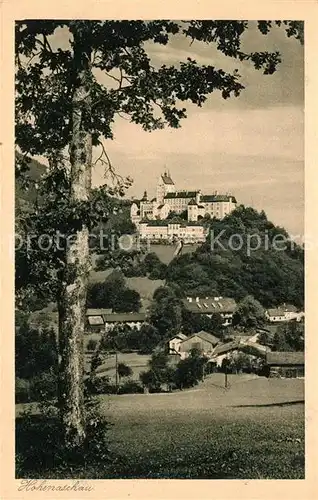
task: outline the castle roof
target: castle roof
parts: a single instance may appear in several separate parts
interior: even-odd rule
[[[167,193],[165,197],[163,198],[167,199],[184,198],[195,198],[198,192],[199,191],[180,191],[172,193]]]
[[[166,173],[164,173],[161,177],[164,183],[168,185],[174,185],[174,183],[170,176]]]
[[[214,195],[202,195],[201,198],[201,202],[227,202],[232,201],[233,203],[237,203],[237,202],[234,196],[228,195],[216,194],[212,194]]]

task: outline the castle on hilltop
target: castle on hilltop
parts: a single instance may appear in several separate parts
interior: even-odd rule
[[[187,238],[189,232],[200,241],[205,237],[203,228],[199,221],[208,215],[212,218],[221,219],[235,209],[237,203],[235,197],[230,194],[219,194],[218,192],[208,195],[202,194],[201,190],[191,191],[177,191],[175,184],[171,177],[170,173],[166,171],[159,178],[156,189],[156,197],[149,201],[146,190],[141,200],[133,200],[130,213],[132,222],[136,225],[141,237],[153,239],[168,239],[171,235],[180,237],[181,236]],[[167,220],[168,215],[172,213],[183,217],[185,223],[178,223],[172,220]]]
[[[208,195],[202,194],[201,190],[193,191],[177,191],[175,184],[171,177],[169,172],[164,172],[159,178],[156,190],[156,198],[149,200],[145,190],[142,200],[133,200],[131,207],[131,219],[135,224],[139,224],[141,220],[147,219],[150,220],[165,220],[171,211],[179,215],[187,211],[187,220],[190,222],[195,222],[207,215],[221,219],[235,209],[237,203],[235,197],[230,194],[219,194],[218,192]]]

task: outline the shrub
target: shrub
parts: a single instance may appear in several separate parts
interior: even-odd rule
[[[86,418],[85,426],[86,437],[82,445],[72,448],[68,448],[63,441],[63,429],[55,406],[39,406],[40,414],[34,416],[30,410],[25,412],[17,419],[16,426],[16,477],[42,477],[46,470],[52,471],[60,477],[69,477],[76,469],[83,470],[88,464],[100,466],[110,459],[107,437],[107,432],[109,425],[100,412],[99,402],[95,399],[87,398],[85,402]]]
[[[133,373],[132,369],[127,365],[124,363],[118,363],[117,372],[120,378],[128,377],[132,375]]]
[[[86,349],[89,351],[95,351],[96,348],[98,343],[97,340],[93,339],[89,339],[87,343]]]
[[[29,401],[30,401],[30,382],[27,380],[19,378],[16,378],[15,383],[15,401],[17,404],[20,403],[25,403]]]
[[[30,393],[32,401],[37,401],[48,400],[56,397],[57,393],[57,377],[54,373],[50,372],[44,372],[38,375],[30,380]]]
[[[88,392],[88,394],[92,395],[105,394],[114,394],[118,391],[117,390],[115,385],[111,383],[109,377],[91,377],[85,381],[85,386]]]
[[[119,387],[118,393],[121,394],[129,394],[142,393],[144,392],[143,388],[140,383],[130,380],[128,381],[127,381]]]

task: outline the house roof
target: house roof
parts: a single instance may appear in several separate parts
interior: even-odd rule
[[[184,198],[195,198],[198,192],[199,191],[178,191],[180,192],[168,193],[166,194],[164,198],[165,199]]]
[[[90,316],[89,315],[88,320],[89,325],[94,326],[104,325],[104,322],[102,316]]]
[[[195,334],[194,335],[198,336],[204,340],[205,340],[215,345],[218,343],[219,343],[220,339],[212,334],[208,332],[201,330],[201,331]]]
[[[104,314],[110,314],[112,311],[113,310],[109,308],[105,309],[100,309],[88,308],[86,311],[86,316],[100,316]]]
[[[181,340],[186,340],[188,337],[184,334],[180,332],[180,334],[179,332],[176,336],[175,334],[172,338],[171,337],[169,341],[171,341],[177,338],[179,338]]]
[[[250,337],[251,338],[258,334],[256,333],[254,333],[250,335],[242,335],[233,333],[233,334],[226,335],[225,338],[240,341],[238,340],[245,341],[249,341]]]
[[[296,312],[298,311],[297,307],[291,304],[283,304],[281,305],[280,305],[278,309],[282,310],[286,312]]]
[[[269,316],[275,317],[278,316],[285,316],[285,311],[281,309],[275,308],[271,308],[267,310],[268,317]]]
[[[282,365],[280,366],[289,365],[303,365],[304,363],[304,352],[281,352],[275,351],[277,352],[269,352],[267,355],[266,360],[268,365]]]
[[[105,323],[121,323],[135,321],[135,322],[140,321],[145,321],[146,317],[147,316],[143,313],[113,313],[109,314],[104,314],[102,315]]]
[[[233,350],[243,350],[245,346],[246,347],[249,347],[254,349],[263,353],[263,355],[268,351],[268,347],[254,342],[235,340],[233,340],[233,341],[221,344],[217,346],[216,347],[213,352],[213,356],[217,356],[223,354],[224,354]]]
[[[195,298],[192,298],[192,302],[189,302],[188,299],[182,299],[183,304],[188,311],[190,312],[203,314],[220,313],[233,313],[236,308],[236,303],[234,299],[230,298],[219,298],[210,297],[206,298],[199,298],[198,303]]]
[[[221,195],[217,195],[213,194],[215,195],[202,195],[201,198],[201,202],[228,202],[232,200],[233,203],[237,203],[237,202],[234,196],[230,195],[225,195],[219,194]]]
[[[166,173],[164,173],[161,177],[164,183],[170,185],[174,185],[174,183],[170,176]]]
[[[205,341],[209,342],[211,345],[215,346],[220,340],[220,339],[209,333],[202,330],[202,331],[195,333],[185,339],[184,339],[182,343],[186,342],[186,341],[190,340],[194,337],[198,337]]]
[[[226,353],[236,349],[241,345],[237,340],[229,342],[216,346],[213,352],[213,356],[214,356]]]

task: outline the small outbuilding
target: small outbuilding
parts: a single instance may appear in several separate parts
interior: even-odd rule
[[[269,376],[273,377],[277,376],[289,378],[304,378],[304,352],[277,352],[268,352],[266,356],[266,363],[269,368]]]

